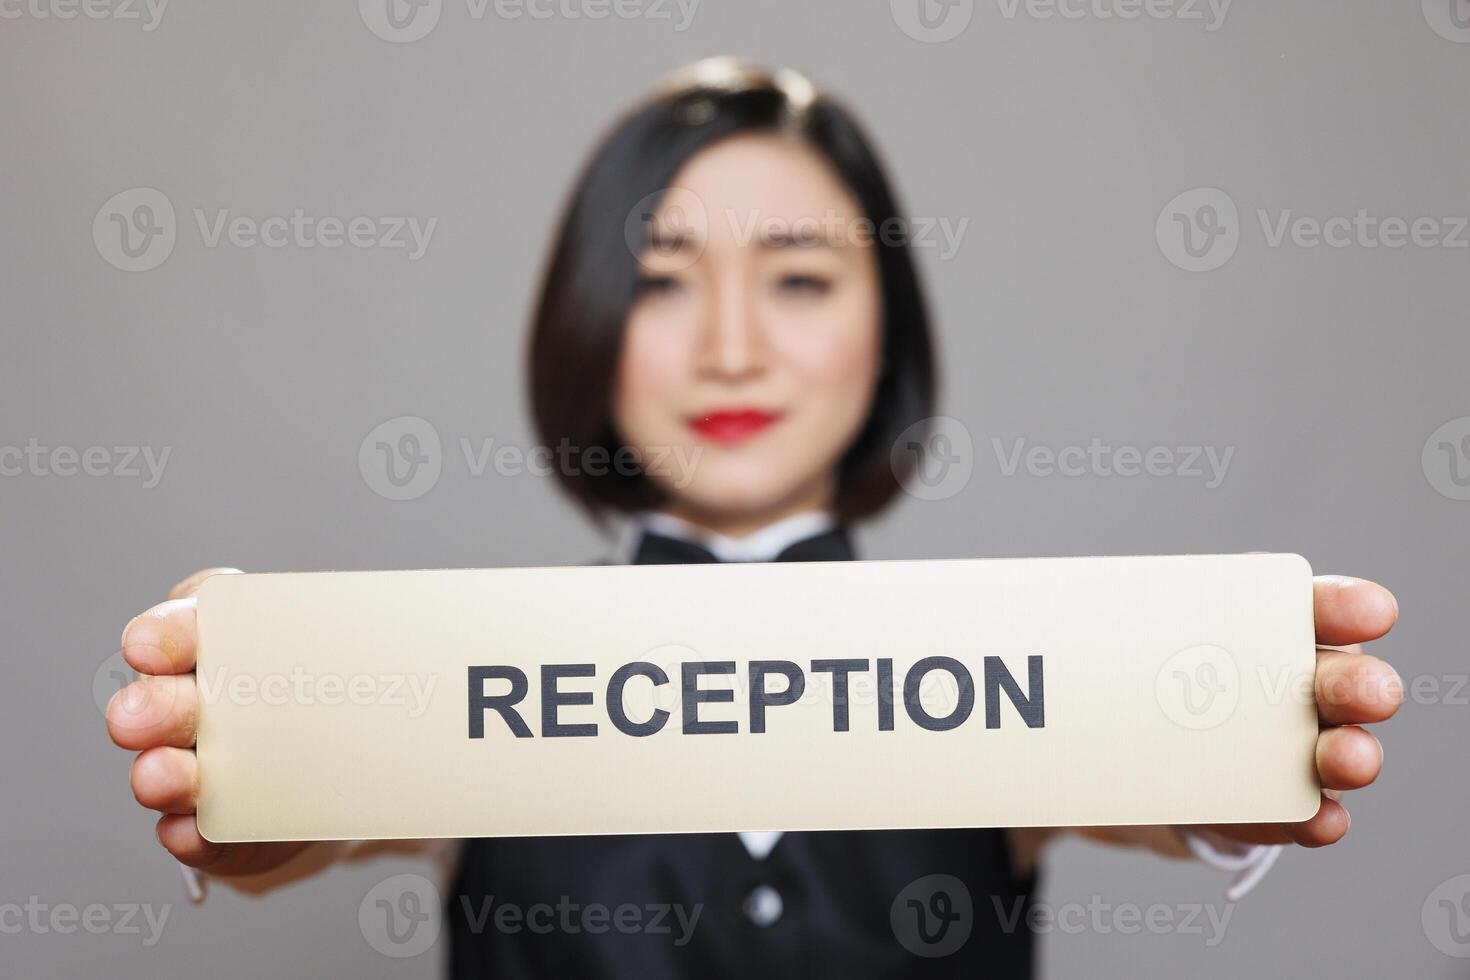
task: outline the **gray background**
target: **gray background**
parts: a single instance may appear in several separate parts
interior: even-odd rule
[[[259,570],[572,563],[599,554],[603,544],[544,478],[468,474],[458,438],[531,445],[520,370],[523,328],[554,216],[592,139],[667,68],[726,50],[802,68],[854,105],[883,146],[909,214],[971,222],[956,256],[919,253],[942,335],[945,412],[973,436],[973,479],[945,501],[907,500],[860,538],[870,558],[1297,550],[1319,569],[1373,577],[1397,591],[1403,621],[1377,652],[1448,694],[1465,675],[1464,619],[1470,504],[1435,491],[1420,448],[1441,423],[1470,415],[1470,249],[1268,246],[1255,214],[1466,216],[1470,46],[1437,35],[1417,3],[1237,2],[1216,31],[1195,20],[1007,17],[989,0],[955,40],[927,44],[905,35],[885,3],[704,0],[686,32],[665,20],[471,19],[463,0],[447,0],[437,29],[402,45],[376,38],[352,4],[174,2],[151,33],[132,20],[0,19],[0,331],[0,445],[172,447],[163,481],[28,473],[0,478],[0,604],[9,654],[0,699],[0,902],[174,904],[160,943],[145,949],[138,935],[0,934],[0,971],[9,976],[435,976],[442,947],[406,962],[380,957],[357,929],[358,900],[402,862],[332,873],[258,903],[217,890],[203,909],[185,904],[177,872],[127,788],[128,755],[108,744],[90,688],[126,620],[190,570],[219,563]],[[1049,933],[1042,942],[1045,976],[1466,976],[1468,963],[1442,954],[1449,922],[1426,900],[1443,881],[1468,872],[1465,691],[1411,705],[1381,730],[1388,766],[1378,785],[1352,797],[1353,833],[1325,852],[1292,852],[1233,913],[1224,941],[1210,948],[1198,934]],[[428,255],[414,263],[397,250],[204,247],[193,209],[244,214],[438,216]],[[1046,902],[1220,903],[1224,877],[1195,866],[1069,842],[1050,856]],[[1097,438],[1114,445],[1235,447],[1227,479],[1003,474],[991,439],[1064,447]],[[383,500],[358,471],[358,444],[379,422],[406,414],[429,418],[445,441],[442,478],[416,501]],[[113,194],[138,186],[161,189],[178,209],[178,245],[158,269],[126,274],[105,261],[91,238],[92,218]],[[1239,251],[1218,271],[1176,269],[1155,238],[1155,217],[1178,192],[1220,187],[1241,209]]]

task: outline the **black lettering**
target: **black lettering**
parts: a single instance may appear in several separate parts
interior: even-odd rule
[[[878,658],[877,663],[878,726],[880,731],[894,731],[893,689],[893,662],[891,658]]]
[[[849,673],[854,672],[867,672],[870,668],[870,662],[865,659],[812,660],[811,667],[813,672],[832,672],[833,708],[833,723],[835,732],[845,732],[849,730]],[[889,707],[891,719],[891,691]]]
[[[611,677],[607,691],[607,705],[610,718],[617,729],[625,734],[637,737],[646,737],[657,733],[664,727],[669,717],[669,712],[663,709],[656,709],[648,721],[641,723],[632,722],[626,714],[623,703],[624,690],[628,680],[635,676],[649,677],[656,686],[667,684],[669,679],[664,671],[656,665],[648,662],[634,662],[621,666]]]
[[[734,691],[730,689],[702,690],[698,686],[698,678],[703,674],[734,675],[737,665],[732,661],[707,663],[689,662],[681,664],[683,727],[683,734],[725,734],[738,732],[738,724],[733,721],[699,721],[697,706],[701,703],[734,702]]]
[[[557,685],[560,678],[595,677],[595,664],[546,664],[541,666],[541,724],[543,737],[588,737],[597,735],[596,723],[564,724],[558,722],[558,711],[561,706],[590,705],[595,702],[591,691],[575,692],[560,692]]]
[[[805,688],[805,677],[801,667],[789,661],[751,661],[749,667],[750,691],[750,732],[755,733],[766,733],[765,715],[767,706],[780,706],[793,704],[803,695]],[[765,688],[765,679],[768,674],[781,674],[788,680],[785,689],[778,692],[768,692]]]
[[[1018,685],[999,657],[989,656],[984,657],[984,678],[987,730],[1000,728],[1000,689],[1004,688],[1009,699],[1029,728],[1044,728],[1044,705],[1043,658],[1036,655],[1028,656],[1028,674],[1029,694],[1023,695]]]
[[[975,699],[973,678],[963,664],[950,657],[936,656],[922,659],[911,668],[905,679],[904,700],[907,711],[912,720],[921,727],[931,731],[945,731],[955,729],[967,719],[973,710]],[[925,675],[934,670],[946,670],[956,678],[959,688],[958,702],[955,708],[948,716],[937,718],[929,714],[922,704],[919,697],[921,683]]]
[[[517,739],[533,737],[531,730],[513,706],[521,702],[527,694],[528,684],[525,674],[517,668],[506,666],[470,666],[468,670],[469,692],[469,738],[484,738],[484,714],[487,709],[499,712]],[[489,696],[484,694],[484,682],[491,679],[509,681],[511,685],[509,694]]]

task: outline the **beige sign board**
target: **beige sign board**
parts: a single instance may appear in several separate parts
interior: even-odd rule
[[[1261,555],[747,564],[226,575],[208,579],[199,594],[199,827],[213,841],[1301,821],[1316,812],[1313,600],[1310,567],[1299,555]]]

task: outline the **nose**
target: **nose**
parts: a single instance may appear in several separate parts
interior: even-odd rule
[[[697,351],[697,367],[700,373],[710,378],[725,381],[738,381],[757,376],[766,368],[768,352],[764,328],[760,323],[747,289],[740,283],[726,282],[715,291],[704,314]]]

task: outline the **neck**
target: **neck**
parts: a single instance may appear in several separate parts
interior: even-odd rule
[[[734,539],[744,538],[780,521],[804,513],[827,511],[831,509],[835,495],[830,480],[824,478],[820,483],[764,508],[731,510],[703,509],[673,501],[658,511],[681,520],[698,529]]]

